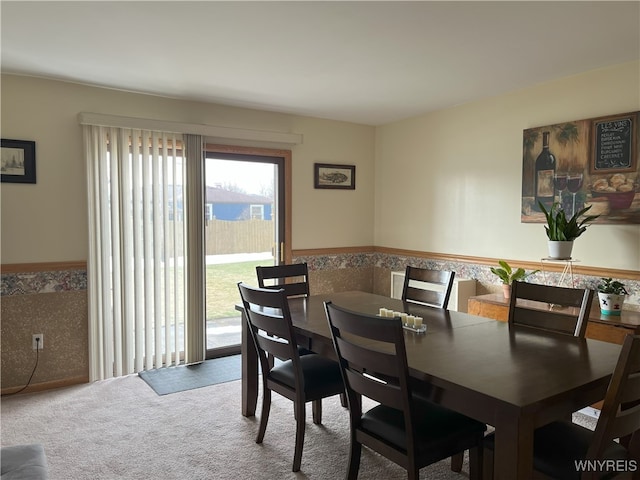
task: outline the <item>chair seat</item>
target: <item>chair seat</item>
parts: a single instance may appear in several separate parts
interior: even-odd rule
[[[473,438],[472,443],[477,440],[476,434],[486,431],[486,425],[463,415],[421,399],[414,399],[414,430],[417,436],[418,453],[420,457],[432,457],[434,461],[449,456],[452,448],[455,450],[457,445],[465,444],[466,439]],[[406,451],[406,436],[403,412],[399,410],[383,405],[378,405],[365,413],[362,417],[360,425],[361,429],[382,439],[400,449]],[[460,450],[464,449],[463,445]]]
[[[339,366],[336,362],[313,353],[309,353],[299,358],[303,376],[305,379],[305,398],[309,401],[327,396],[327,392],[334,392],[337,394],[344,391],[344,386]],[[292,360],[287,360],[274,367],[269,374],[269,378],[290,388],[295,389],[295,380],[294,369]],[[307,379],[314,379],[308,382]]]
[[[557,421],[536,429],[534,436],[534,469],[550,477],[565,479],[580,479],[581,472],[576,469],[575,460],[585,459],[587,451],[593,439],[593,431],[576,424],[562,421]],[[610,442],[604,453],[603,458],[609,460],[627,460],[627,450],[616,442]],[[485,437],[485,448],[494,450],[495,437],[493,433]],[[599,478],[603,479],[612,478],[616,472],[602,472]]]

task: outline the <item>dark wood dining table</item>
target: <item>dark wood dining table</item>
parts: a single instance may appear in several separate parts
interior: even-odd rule
[[[289,301],[293,325],[300,344],[319,354],[335,358],[323,305],[325,301],[365,314],[377,314],[382,307],[423,317],[427,329],[425,333],[405,332],[407,356],[414,389],[433,401],[495,427],[495,460],[494,479],[517,480],[532,478],[533,430],[554,420],[570,418],[572,413],[603,398],[620,352],[620,345],[520,327],[465,313],[431,308],[365,292],[351,291],[298,298]],[[258,390],[257,354],[243,318],[242,343],[242,415],[255,416]]]

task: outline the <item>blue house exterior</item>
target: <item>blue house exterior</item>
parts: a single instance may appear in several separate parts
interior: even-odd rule
[[[272,199],[264,196],[230,191],[215,187],[207,187],[205,205],[207,220],[217,219],[219,220],[236,221],[253,219],[266,220],[272,220],[272,213],[273,203]]]

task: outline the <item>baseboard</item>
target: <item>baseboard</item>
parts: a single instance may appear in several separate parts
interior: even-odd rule
[[[65,379],[39,383],[29,385],[27,388],[19,393],[30,393],[58,388],[66,387],[79,384],[89,383],[89,376],[80,376]],[[21,390],[24,386],[22,386],[3,388],[0,392],[1,396],[14,394]]]

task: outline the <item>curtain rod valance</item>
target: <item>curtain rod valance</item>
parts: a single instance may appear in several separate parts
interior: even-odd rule
[[[83,125],[93,125],[113,127],[120,127],[153,130],[176,133],[196,134],[217,139],[254,141],[293,145],[302,144],[302,134],[258,130],[242,129],[237,128],[175,122],[102,114],[82,112],[78,114],[79,123]]]

